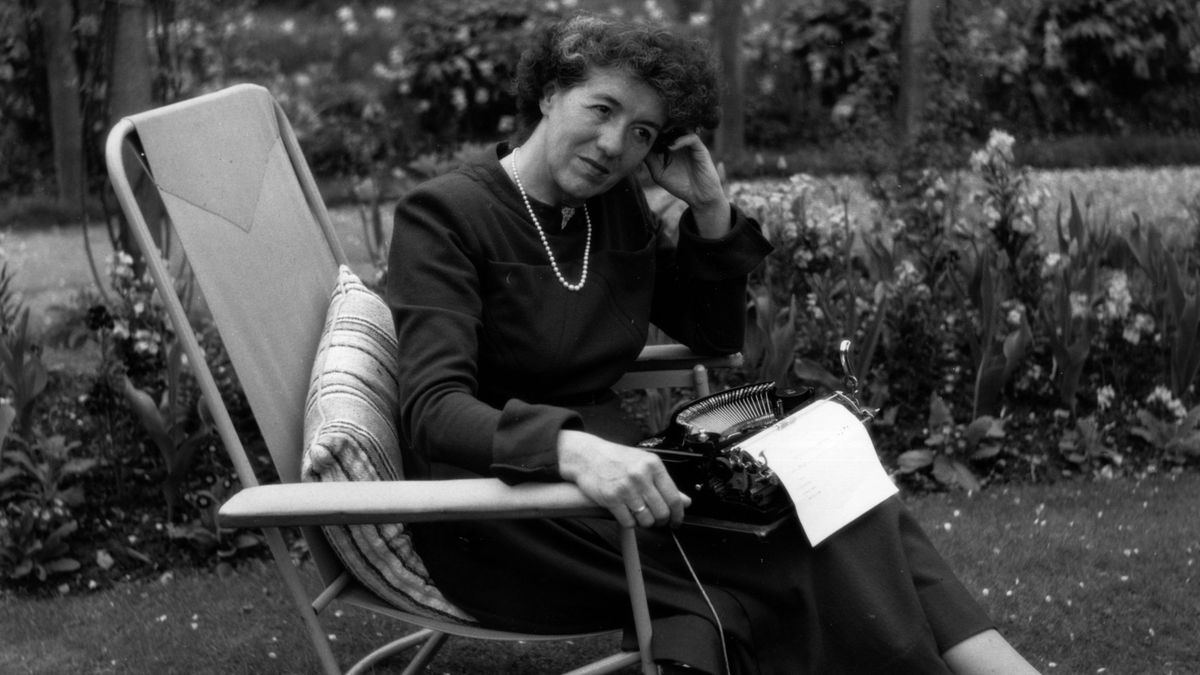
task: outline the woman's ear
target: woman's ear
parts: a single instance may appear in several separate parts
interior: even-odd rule
[[[558,91],[558,86],[552,82],[545,85],[541,98],[539,102],[539,107],[543,116],[546,116],[549,110],[552,106],[552,100],[554,96]]]

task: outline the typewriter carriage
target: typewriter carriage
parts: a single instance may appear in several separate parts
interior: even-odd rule
[[[817,400],[830,400],[841,404],[865,422],[873,417],[873,411],[862,406],[857,399],[858,383],[850,364],[850,341],[844,340],[840,346],[845,388],[819,397],[813,388],[779,388],[772,382],[763,382],[737,387],[698,399],[676,411],[666,429],[641,443],[642,447],[658,455],[681,490],[692,495],[693,504],[688,513],[702,518],[758,524],[783,520],[792,506],[777,477],[761,457],[753,457],[739,447],[740,443]]]

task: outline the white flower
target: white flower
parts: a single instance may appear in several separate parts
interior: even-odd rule
[[[1016,306],[1009,310],[1006,318],[1007,322],[1010,327],[1018,327],[1021,325],[1024,314],[1024,306]]]
[[[1081,292],[1072,292],[1069,297],[1071,310],[1071,314],[1072,318],[1085,318],[1090,315],[1091,309],[1088,294]]]
[[[376,20],[387,23],[392,22],[396,16],[396,11],[392,6],[381,5],[375,9],[374,16]]]
[[[980,149],[972,153],[969,159],[969,165],[972,170],[977,173],[982,172],[988,161],[988,156],[985,150]]]
[[[1151,315],[1144,313],[1139,313],[1134,316],[1133,325],[1138,331],[1145,335],[1152,335],[1156,329],[1156,324],[1154,319]]]
[[[852,100],[845,98],[841,98],[834,106],[831,112],[831,116],[833,121],[838,124],[845,123],[853,117],[855,110],[855,106]]]
[[[134,335],[135,341],[134,348],[134,352],[138,354],[150,355],[154,355],[158,353],[158,345],[155,334],[151,331],[144,329],[138,329]]]
[[[1051,276],[1061,270],[1065,263],[1065,259],[1060,253],[1052,252],[1047,254],[1043,262],[1042,270],[1043,276]]]
[[[1013,137],[1005,132],[1000,130],[992,130],[990,134],[985,148],[991,158],[1000,160],[1010,164],[1013,160],[1013,146],[1015,141]]]
[[[1115,391],[1111,385],[1104,385],[1098,389],[1096,393],[1097,399],[1097,407],[1102,411],[1106,410],[1111,407],[1112,403],[1115,398]]]
[[[1122,319],[1128,315],[1133,300],[1128,287],[1128,279],[1125,272],[1120,270],[1115,272],[1109,277],[1106,291],[1106,297],[1101,313],[1103,317],[1111,320]]]
[[[912,283],[916,283],[920,281],[920,274],[915,264],[910,259],[904,259],[895,268],[895,273],[898,284],[905,285]]]
[[[1186,409],[1180,401],[1176,399],[1167,387],[1159,385],[1146,397],[1145,402],[1149,405],[1159,403],[1178,420],[1182,419],[1187,413]]]
[[[663,21],[665,17],[665,12],[656,0],[645,0],[643,4],[643,8],[649,18],[654,22],[659,23]]]

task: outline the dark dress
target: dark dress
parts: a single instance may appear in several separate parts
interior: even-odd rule
[[[555,447],[560,429],[583,429],[624,444],[636,442],[642,430],[623,415],[610,389],[643,347],[650,322],[701,353],[730,353],[742,347],[746,276],[770,249],[757,224],[734,211],[731,234],[716,242],[699,238],[688,211],[681,220],[677,246],[661,246],[639,188],[630,180],[586,202],[594,232],[587,284],[575,294],[559,284],[519,194],[498,161],[502,147],[410,192],[397,207],[389,265],[388,295],[402,348],[400,426],[406,474],[413,479],[495,475],[506,481],[559,480]],[[675,533],[717,610],[735,673],[946,673],[939,653],[992,624],[945,564],[902,505],[893,498],[813,550],[795,521],[765,539],[685,526]],[[603,519],[563,519],[543,521],[483,521],[413,525],[415,543],[443,594],[490,627],[536,632],[580,632],[627,624],[630,618],[616,522]],[[686,663],[708,672],[721,672],[723,659],[714,617],[692,580],[670,530],[640,530],[638,534],[654,625],[654,658]],[[586,231],[583,208],[562,228],[559,209],[533,202],[567,281],[578,281]]]

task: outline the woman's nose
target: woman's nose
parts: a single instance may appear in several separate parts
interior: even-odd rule
[[[597,140],[597,145],[599,149],[609,157],[618,157],[622,153],[624,146],[624,133],[620,126],[615,124],[602,125],[599,130]]]

